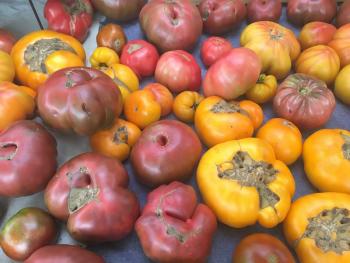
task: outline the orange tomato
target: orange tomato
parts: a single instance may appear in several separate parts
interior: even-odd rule
[[[51,74],[61,69],[69,67],[81,67],[85,65],[79,56],[71,52],[64,50],[60,50],[54,52],[47,56],[46,61],[45,59],[45,64],[47,71],[48,74]]]
[[[158,103],[160,104],[161,108],[161,116],[165,116],[171,113],[172,108],[174,100],[173,94],[169,91],[170,90],[161,84],[157,83],[151,83],[144,87],[144,90],[150,90],[154,95]]]
[[[259,128],[263,121],[264,117],[263,111],[261,107],[259,105],[252,101],[248,100],[243,100],[239,102],[239,106],[245,111],[248,113],[249,117],[252,121],[255,129]]]
[[[263,125],[258,131],[256,137],[266,141],[271,144],[274,150],[277,159],[280,160],[286,164],[289,165],[293,163],[298,159],[302,152],[302,137],[301,133],[297,127],[291,122],[287,120],[280,118],[273,118]]]
[[[350,64],[350,23],[346,24],[338,29],[334,35],[333,40],[327,44],[331,47],[336,51],[340,59],[341,68],[342,67],[343,67]]]
[[[154,122],[160,119],[161,115],[161,105],[157,101],[153,93],[149,90],[137,90],[126,97],[124,105],[124,113],[127,120],[135,124],[142,129]]]
[[[173,106],[173,111],[176,117],[183,122],[192,123],[194,119],[195,112],[199,104],[199,103],[205,98],[197,92],[193,91],[183,91],[175,97],[174,103]]]
[[[271,100],[275,95],[277,91],[277,85],[278,87],[277,79],[273,75],[269,75],[261,74],[255,86],[249,90],[247,91],[246,96],[248,99],[260,104],[266,103],[267,102]]]
[[[0,81],[13,81],[13,80],[15,76],[15,71],[14,64],[11,57],[8,53],[5,52],[0,50]]]
[[[299,41],[303,50],[320,44],[326,45],[332,40],[334,35],[336,31],[336,27],[331,24],[325,23],[326,22],[314,21],[316,22],[311,22],[304,25],[304,26],[300,32],[299,39]]]
[[[138,139],[141,134],[141,130],[134,124],[130,122],[126,121],[122,119],[116,119],[112,127],[108,129],[98,131],[90,137],[90,144],[93,150],[102,154],[106,156],[116,158],[121,161],[123,161],[127,159],[130,153],[131,149]]]

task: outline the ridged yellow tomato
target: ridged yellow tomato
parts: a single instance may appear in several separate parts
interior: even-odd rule
[[[15,71],[14,64],[11,57],[8,53],[5,52],[0,50],[0,81],[8,81],[12,82],[15,76]]]
[[[118,64],[119,62],[119,57],[117,53],[114,50],[107,47],[97,47],[91,55],[89,60],[92,67],[98,69],[104,69],[109,67],[113,65],[114,64]]]
[[[180,120],[184,122],[191,123],[194,121],[195,112],[197,108],[200,103],[204,98],[202,95],[197,92],[193,91],[183,91],[175,97],[174,103],[173,106],[173,111],[176,117]]]
[[[248,99],[260,104],[262,104],[271,101],[272,99],[275,95],[277,91],[277,85],[278,87],[277,79],[273,75],[269,75],[261,74],[255,86],[252,88],[245,94]]]

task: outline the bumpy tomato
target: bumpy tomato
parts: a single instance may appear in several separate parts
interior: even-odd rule
[[[140,128],[143,129],[147,126],[156,121],[160,119],[161,115],[161,105],[157,102],[156,98],[153,93],[149,90],[139,90],[130,94],[126,99],[124,105],[124,114],[127,120],[135,124]]]
[[[345,130],[335,129],[324,129],[316,132],[307,138],[304,144],[303,156],[304,162],[304,167],[307,177],[314,186],[321,191],[338,192],[350,193],[350,177],[349,173],[350,165],[350,132]]]
[[[254,131],[254,120],[251,119],[249,113],[241,107],[240,103],[232,101],[226,101],[216,96],[212,96],[203,100],[199,105],[195,113],[195,121],[194,121],[196,129],[202,141],[209,147],[230,140],[251,137]]]
[[[176,117],[180,120],[188,123],[192,123],[194,120],[195,112],[197,108],[200,103],[204,98],[202,95],[197,92],[191,91],[184,91],[177,95],[175,98],[173,106],[173,111]]]
[[[259,128],[262,123],[264,118],[264,114],[262,109],[259,105],[252,101],[248,100],[243,100],[239,102],[239,107],[248,114],[249,118],[252,120],[254,128],[255,129]]]
[[[101,47],[107,47],[112,49],[119,54],[120,54],[123,48],[127,41],[127,38],[124,32],[122,27],[116,24],[109,23],[101,27],[96,37],[96,41],[98,46]]]
[[[320,45],[326,45],[332,40],[334,35],[336,31],[336,27],[331,24],[330,24],[323,22],[315,21],[317,22],[311,22],[305,25],[300,32],[299,39],[299,41],[303,50],[313,46]]]
[[[15,68],[14,64],[10,55],[5,52],[0,50],[0,81],[8,81],[12,82],[15,76]]]
[[[171,112],[174,100],[172,93],[164,86],[158,83],[151,83],[144,87],[144,90],[149,90],[154,94],[156,101],[160,104],[161,108],[161,115],[162,117],[167,115]]]
[[[336,52],[331,48],[325,45],[318,45],[307,49],[302,52],[298,58],[295,64],[295,69],[297,73],[303,73],[317,78],[324,81],[329,85],[333,83],[339,71],[340,67],[340,61],[338,56]]]
[[[112,66],[114,64],[118,64],[119,62],[119,57],[118,55],[114,50],[107,47],[97,47],[92,54],[89,59],[90,63],[93,68],[101,69],[105,69]]]
[[[343,102],[349,105],[350,105],[350,65],[347,65],[340,71],[336,79],[335,84],[334,92],[337,97],[338,98]]]
[[[350,64],[350,23],[346,24],[338,29],[334,35],[333,39],[328,45],[334,49],[337,53],[340,59],[341,65],[341,67],[343,67],[349,64]]]
[[[205,202],[214,212],[221,222],[231,227],[240,228],[258,223],[264,227],[271,228],[282,222],[287,215],[295,189],[295,184],[293,176],[286,165],[282,162],[276,159],[273,149],[268,143],[260,139],[254,138],[245,138],[247,139],[234,140],[219,144],[209,149],[202,157],[198,166],[197,173],[197,181],[200,191]]]
[[[277,159],[280,160],[286,164],[289,165],[293,163],[298,159],[302,152],[302,137],[301,133],[297,127],[291,122],[287,120],[280,118],[272,118],[258,130],[256,137],[264,140],[271,144],[274,150]]]
[[[201,47],[200,54],[202,60],[205,66],[208,67],[215,63],[217,60],[227,54],[233,47],[229,40],[224,39],[226,38],[212,36],[214,37],[210,37],[204,41]]]
[[[277,79],[284,79],[288,74],[294,61],[298,56],[300,52],[300,45],[293,32],[290,30],[276,23],[268,21],[260,21],[251,24],[245,28],[241,35],[240,40],[241,45],[253,50],[260,57],[262,64],[262,72],[276,76]]]
[[[261,74],[255,86],[247,91],[247,93],[245,94],[248,99],[260,104],[262,104],[270,101],[275,95],[277,90],[277,86],[278,86],[277,80],[273,75],[269,75]]]
[[[132,147],[135,144],[141,133],[141,130],[134,124],[130,122],[126,121],[122,119],[116,119],[112,127],[108,129],[102,130],[97,132],[90,137],[90,144],[93,150],[107,156],[116,158],[121,161],[125,161],[128,157]]]

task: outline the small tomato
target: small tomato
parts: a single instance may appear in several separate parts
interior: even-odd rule
[[[199,104],[204,98],[202,95],[197,92],[193,91],[183,91],[175,97],[175,98],[173,106],[173,111],[176,117],[180,120],[184,122],[191,123],[194,121],[195,112]]]
[[[100,47],[107,47],[112,49],[119,54],[122,50],[127,41],[127,38],[124,32],[122,27],[116,24],[109,23],[101,27],[96,37],[97,45]]]
[[[246,96],[248,99],[260,104],[262,104],[271,101],[272,99],[275,95],[277,91],[277,85],[278,87],[277,79],[273,75],[269,75],[261,74],[255,86],[249,90],[247,91]]]
[[[114,50],[107,47],[97,47],[91,55],[89,60],[92,67],[98,69],[104,69],[110,67],[114,64],[118,64],[119,62],[119,57],[118,55]]]
[[[171,112],[174,100],[172,93],[164,86],[158,83],[151,83],[144,87],[144,90],[149,90],[153,93],[155,97],[157,102],[160,104],[161,108],[161,115],[162,117],[167,115]]]

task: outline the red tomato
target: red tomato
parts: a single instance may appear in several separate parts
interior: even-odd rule
[[[217,60],[227,54],[233,47],[231,43],[227,40],[221,37],[217,37],[213,36],[215,37],[210,37],[204,41],[201,48],[200,53],[201,58],[205,66],[208,67],[215,63]]]
[[[250,0],[247,6],[247,15],[249,22],[264,21],[273,21],[277,22],[279,19],[281,15],[282,11],[282,5],[281,0]]]
[[[337,25],[339,27],[344,25],[348,23],[350,23],[350,1],[344,1],[344,2],[340,7],[338,11],[336,19]]]
[[[144,77],[153,76],[157,63],[159,59],[159,55],[157,50],[155,46],[146,41],[142,40],[131,40],[125,45],[122,51],[121,58],[121,63],[130,67],[137,75],[140,79]]]
[[[167,87],[173,92],[178,93],[183,91],[188,90],[194,91],[199,90],[201,83],[201,70],[195,59],[192,55],[185,51],[181,50],[176,50],[172,51],[169,51],[163,54],[160,58],[157,64],[155,72],[155,77],[156,81],[162,84]]]
[[[14,36],[9,32],[4,29],[0,28],[0,50],[1,50],[10,54],[13,46],[15,44],[16,40]]]
[[[331,24],[315,21],[317,22],[311,22],[305,25],[300,32],[299,39],[299,41],[303,50],[313,46],[320,45],[325,45],[329,43],[333,38],[333,37],[336,32],[336,27]]]

